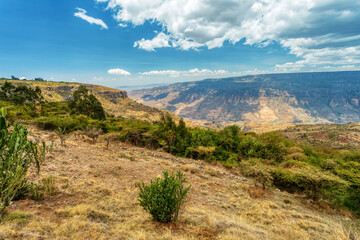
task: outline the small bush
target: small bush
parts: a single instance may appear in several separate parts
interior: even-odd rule
[[[96,143],[99,136],[103,134],[103,131],[99,129],[95,128],[90,128],[92,129],[87,129],[84,133],[87,137],[91,138],[93,143]]]
[[[64,128],[58,127],[55,131],[59,138],[60,138],[61,146],[65,146],[65,141],[67,137],[66,127]]]
[[[267,191],[263,188],[258,186],[254,186],[254,187],[248,189],[249,195],[253,198],[260,198],[264,197],[267,193]]]
[[[50,176],[46,178],[44,178],[42,179],[43,185],[43,187],[45,191],[48,195],[53,195],[55,192],[55,181],[56,183],[55,177],[51,176]]]
[[[163,171],[164,179],[158,178],[151,181],[149,185],[145,185],[144,183],[140,184],[139,185],[140,190],[138,199],[139,205],[143,207],[145,211],[149,212],[153,217],[156,221],[163,222],[175,222],[178,216],[180,208],[183,204],[186,196],[191,186],[185,186],[186,180],[183,173],[180,170],[175,173],[170,173],[167,171]]]
[[[31,183],[29,186],[29,190],[31,199],[36,200],[36,201],[41,200],[44,196],[44,188],[41,186],[37,184]]]

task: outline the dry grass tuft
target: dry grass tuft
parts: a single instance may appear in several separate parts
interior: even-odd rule
[[[249,191],[249,195],[253,198],[261,198],[266,196],[267,194],[268,196],[268,191],[265,189],[259,186],[254,186],[250,188],[249,187],[248,193]]]

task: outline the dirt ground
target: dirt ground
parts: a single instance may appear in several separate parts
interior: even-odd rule
[[[8,214],[0,224],[0,239],[205,239],[325,239],[358,239],[359,233],[351,227],[354,222],[350,217],[326,207],[315,207],[299,197],[274,189],[265,191],[255,186],[253,180],[244,177],[235,170],[227,169],[220,165],[196,160],[175,157],[167,153],[139,148],[120,143],[111,143],[107,149],[104,142],[91,143],[89,139],[77,139],[71,135],[66,141],[66,146],[61,146],[59,141],[53,133],[32,129],[32,138],[46,141],[55,140],[54,149],[42,167],[40,176],[29,176],[30,180],[39,181],[43,178],[52,176],[56,179],[54,195],[45,195],[43,200],[36,201],[29,199],[14,201],[8,209]],[[180,169],[186,173],[187,181],[192,184],[187,201],[181,210],[177,224],[161,224],[153,221],[150,215],[137,205],[138,182],[148,182],[162,173],[166,169],[172,171]]]

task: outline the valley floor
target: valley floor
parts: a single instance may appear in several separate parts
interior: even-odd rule
[[[94,144],[84,140],[77,140],[73,136],[66,141],[66,146],[61,147],[57,139],[53,152],[42,168],[41,177],[55,176],[56,180],[56,193],[39,201],[27,199],[16,201],[8,208],[8,215],[0,225],[0,239],[318,239],[356,239],[360,234],[351,228],[352,220],[348,217],[324,208],[316,208],[299,197],[277,190],[272,190],[264,194],[260,188],[256,188],[253,181],[242,176],[236,171],[202,161],[175,157],[166,153],[139,148],[115,142],[107,149],[102,142]],[[148,213],[137,205],[138,183],[144,181],[148,182],[161,174],[163,169],[185,171],[188,182],[192,184],[187,202],[181,211],[177,224],[161,224],[153,221]],[[33,136],[48,141],[54,137],[51,133],[35,130]]]

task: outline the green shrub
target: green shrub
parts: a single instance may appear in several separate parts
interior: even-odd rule
[[[284,169],[280,168],[272,170],[272,175],[274,180],[274,184],[278,187],[282,189],[286,190],[290,192],[303,192],[309,197],[317,201],[320,197],[333,202],[341,205],[343,200],[339,198],[344,195],[347,190],[348,186],[348,182],[329,172],[323,171],[314,167],[308,166],[306,167],[291,169]]]
[[[14,124],[12,131],[8,130],[9,125],[7,125],[5,117],[6,114],[5,109],[2,109],[2,115],[0,118],[0,215],[3,215],[5,209],[16,196],[19,190],[24,188],[24,182],[27,171],[33,163],[39,172],[41,162],[42,162],[46,152],[46,149],[39,150],[38,144],[30,141],[26,138],[28,133],[26,127]]]
[[[46,178],[44,178],[42,179],[43,187],[45,191],[48,195],[54,195],[55,193],[55,184],[56,180],[55,177],[51,176],[50,176]]]
[[[241,161],[239,164],[239,168],[244,175],[249,177],[253,177],[256,181],[260,183],[264,189],[267,187],[271,187],[273,184],[273,178],[271,172],[272,168],[262,163],[261,159],[250,159],[245,161]]]
[[[77,114],[83,114],[90,117],[94,119],[103,120],[106,118],[104,109],[103,108],[99,100],[93,94],[89,94],[89,90],[85,87],[84,86],[80,86],[73,94],[73,100],[69,101],[69,107],[72,113]]]
[[[59,127],[63,129],[66,128],[69,132],[74,130],[81,125],[80,121],[71,117],[67,117],[55,115],[55,116],[44,117],[40,117],[33,120],[32,122],[36,124],[39,127],[46,130],[55,130],[59,128]]]
[[[216,149],[215,147],[209,147],[200,146],[196,147],[188,147],[186,156],[196,159],[209,159],[214,153]]]
[[[5,101],[11,102],[16,104],[23,105],[27,102],[33,102],[33,103],[42,101],[41,89],[38,86],[34,89],[30,87],[23,85],[16,86],[6,81],[5,82],[0,88],[0,100]]]
[[[44,187],[34,183],[30,183],[30,185],[28,186],[30,194],[31,199],[36,200],[36,201],[41,200],[44,196]]]
[[[140,184],[139,185],[140,190],[138,199],[139,205],[143,207],[145,211],[149,212],[153,217],[156,221],[163,222],[176,222],[180,209],[184,202],[186,196],[191,186],[185,186],[186,180],[182,172],[178,171],[175,173],[168,173],[168,171],[163,171],[164,179],[157,178],[151,181],[149,185],[145,185],[144,183]]]
[[[66,130],[66,126],[65,128],[58,127],[55,131],[58,136],[60,139],[61,146],[65,146],[65,142],[68,135]]]

